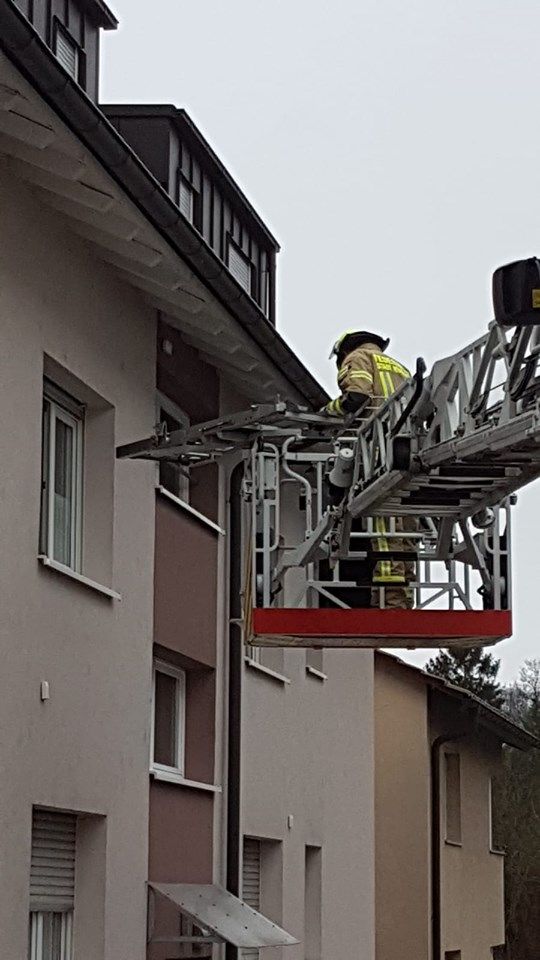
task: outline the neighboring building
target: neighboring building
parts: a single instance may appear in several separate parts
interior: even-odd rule
[[[439,960],[487,960],[501,956],[504,942],[504,854],[498,847],[492,831],[492,783],[501,770],[503,743],[524,751],[540,746],[536,738],[471,694],[390,655],[375,654],[374,710],[375,714],[375,832],[376,960],[399,960],[403,957],[435,958]]]

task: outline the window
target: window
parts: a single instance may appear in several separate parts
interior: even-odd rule
[[[227,256],[227,265],[232,275],[243,288],[247,292],[251,295],[252,289],[252,265],[246,256],[229,240]]]
[[[35,808],[33,812],[30,883],[29,960],[73,960],[73,915],[75,896],[76,815]]]
[[[460,844],[462,839],[461,830],[461,794],[460,771],[460,758],[459,754],[449,753],[445,753],[445,795],[446,817],[446,840],[451,843]]]
[[[211,932],[196,925],[190,918],[180,913],[178,934],[180,938],[185,938],[185,941],[178,944],[178,955],[179,960],[191,960],[191,958],[212,957],[212,945],[208,943],[202,943],[192,942],[193,938],[208,938],[212,936]]]
[[[161,460],[159,464],[159,484],[175,496],[188,503],[190,498],[189,467],[172,461]],[[163,394],[158,394],[157,402],[158,406],[158,421],[161,427],[165,427],[168,434],[189,426],[189,418],[176,404]]]
[[[153,698],[152,763],[153,769],[173,771],[181,778],[184,774],[185,691],[185,672],[162,661],[156,661],[154,667]]]
[[[451,951],[445,951],[444,956],[445,960],[461,960],[461,950],[453,950]]]
[[[194,222],[194,216],[195,202],[194,191],[192,187],[184,177],[180,176],[179,178],[178,195],[178,203],[180,210],[185,217],[192,223]]]
[[[307,845],[305,849],[305,894],[304,927],[305,960],[320,960],[321,954],[321,909],[322,887],[322,852],[320,847]]]
[[[82,473],[84,408],[78,402],[46,380],[44,390],[42,459],[41,551],[48,557],[74,570],[80,570],[82,538]]]
[[[309,672],[322,679],[324,678],[324,652],[322,648],[306,648],[306,668]]]
[[[250,661],[257,664],[263,664],[263,648],[251,645],[246,645],[246,654]]]
[[[501,825],[500,811],[502,807],[500,800],[502,787],[501,781],[496,776],[489,779],[488,790],[488,805],[489,827],[489,842],[491,852],[502,853],[504,849],[503,835]]]
[[[74,80],[78,81],[79,77],[79,49],[77,44],[67,31],[56,22],[54,34],[54,47],[53,52],[58,60],[64,68]]]

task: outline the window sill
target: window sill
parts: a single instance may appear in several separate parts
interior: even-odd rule
[[[181,786],[213,793],[221,793],[222,789],[220,786],[186,779],[180,774],[172,770],[150,768],[150,776],[155,780],[174,784]]]
[[[306,674],[311,676],[323,682],[327,680],[328,676],[323,672],[311,666],[307,665],[306,668]]]
[[[463,844],[462,841],[454,841],[449,839],[445,839],[444,843],[448,846],[459,848],[463,848]]]
[[[249,668],[261,673],[285,685],[290,684],[291,680],[283,675],[257,662],[247,655],[244,658],[246,664]]]
[[[507,851],[494,848],[490,848],[490,854],[500,857],[506,857],[507,853]]]
[[[173,494],[161,485],[157,485],[156,490],[158,493],[173,503],[180,509],[188,513],[205,525],[224,537],[226,531],[213,521],[198,511],[189,504]]]
[[[71,579],[85,587],[101,594],[108,598],[120,601],[122,599],[120,594],[110,588],[103,585],[46,556],[47,555],[38,555],[38,560],[43,566],[63,575]]]

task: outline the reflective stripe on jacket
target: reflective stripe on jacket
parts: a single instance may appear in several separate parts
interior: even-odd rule
[[[347,355],[338,373],[338,385],[342,393],[351,392],[359,392],[366,393],[373,397],[383,400],[392,395],[410,375],[409,371],[400,363],[391,357],[381,353],[378,347],[372,344],[364,344]]]
[[[329,415],[339,416],[343,414],[341,403],[343,395],[350,393],[360,393],[373,398],[374,402],[371,407],[380,405],[398,389],[404,381],[410,377],[410,372],[401,364],[392,358],[381,353],[379,347],[373,344],[364,344],[347,355],[344,360],[338,372],[338,385],[342,395],[329,403],[325,410]]]

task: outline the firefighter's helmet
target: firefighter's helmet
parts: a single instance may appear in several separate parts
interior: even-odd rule
[[[362,331],[350,330],[343,333],[334,344],[329,358],[336,356],[339,364],[344,357],[353,350],[367,343],[374,343],[383,353],[387,348],[391,340],[384,338],[378,334],[367,331]]]

